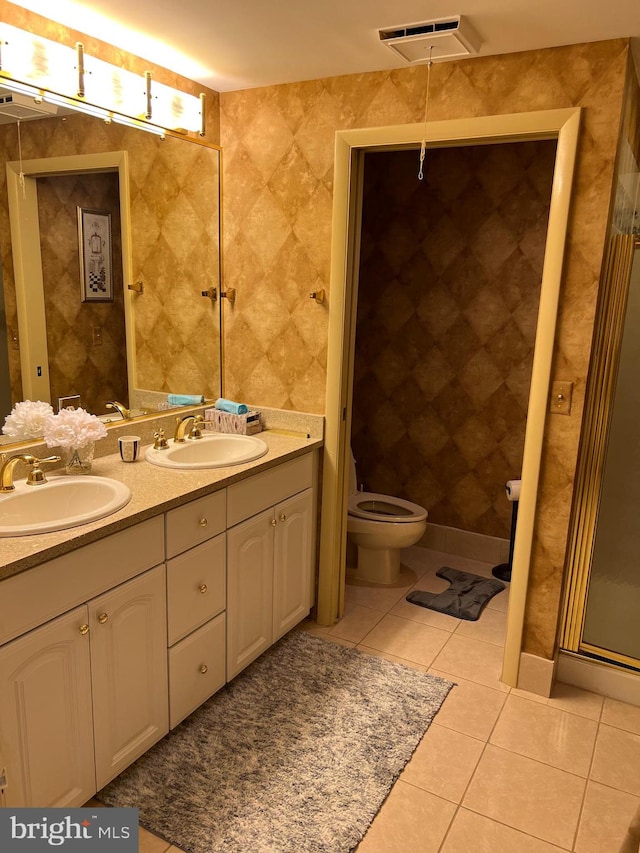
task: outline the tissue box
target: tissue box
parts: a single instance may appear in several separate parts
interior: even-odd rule
[[[252,410],[242,415],[237,415],[221,411],[214,408],[210,408],[204,410],[205,428],[212,431],[224,433],[232,433],[246,435],[252,435],[262,431],[262,427],[260,419],[260,412]]]

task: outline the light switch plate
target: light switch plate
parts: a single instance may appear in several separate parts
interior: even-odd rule
[[[550,411],[554,413],[569,415],[571,410],[571,404],[573,388],[573,382],[561,381],[553,381],[551,389]]]

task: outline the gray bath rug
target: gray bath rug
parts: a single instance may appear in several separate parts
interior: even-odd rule
[[[505,589],[505,585],[500,581],[446,567],[443,567],[436,572],[437,576],[450,581],[450,588],[439,594],[416,590],[406,596],[407,601],[463,620],[476,621],[479,617],[483,608],[493,596]]]
[[[115,807],[138,807],[141,825],[190,853],[346,853],[356,847],[453,685],[448,681],[297,631],[280,641],[98,794],[98,800]]]

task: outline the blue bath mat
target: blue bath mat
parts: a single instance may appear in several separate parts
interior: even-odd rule
[[[493,596],[505,589],[505,585],[500,581],[446,567],[437,570],[436,575],[450,582],[450,587],[442,593],[434,593],[417,590],[410,593],[405,597],[408,602],[461,619],[471,621],[477,621],[483,608]]]

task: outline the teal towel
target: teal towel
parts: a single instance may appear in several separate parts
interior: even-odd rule
[[[240,415],[246,414],[248,412],[248,408],[245,404],[239,403],[222,398],[218,398],[215,403],[215,409],[233,414]]]
[[[168,403],[171,405],[178,406],[199,405],[205,402],[204,396],[200,395],[188,395],[168,394]]]

